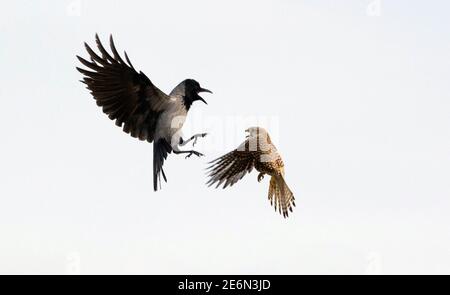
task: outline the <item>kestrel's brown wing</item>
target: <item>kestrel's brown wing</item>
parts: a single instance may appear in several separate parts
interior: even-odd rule
[[[210,186],[217,183],[216,188],[220,186],[224,182],[223,189],[230,185],[231,186],[241,179],[254,168],[255,162],[260,152],[256,151],[245,151],[235,150],[209,163],[213,164],[207,168],[211,170],[209,172],[210,180],[206,183]]]
[[[125,52],[125,58],[128,63],[125,63],[116,50],[112,37],[110,37],[110,44],[113,56],[106,51],[100,41],[98,35],[96,35],[96,43],[102,57],[96,54],[85,42],[86,49],[90,56],[91,62],[77,56],[80,62],[91,70],[86,70],[77,67],[77,70],[85,76],[81,82],[85,83],[96,101],[97,105],[102,107],[103,112],[121,128],[124,123],[123,131],[141,140],[153,141],[156,123],[163,110],[169,105],[170,101],[169,97],[156,87],[143,72],[136,72]]]

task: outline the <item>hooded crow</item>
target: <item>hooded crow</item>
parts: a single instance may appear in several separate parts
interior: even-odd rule
[[[143,141],[153,142],[153,183],[155,192],[161,187],[161,175],[167,183],[167,179],[163,167],[164,161],[171,152],[178,154],[187,154],[186,158],[195,155],[199,157],[204,155],[194,150],[180,150],[180,147],[194,139],[194,145],[198,137],[205,137],[206,133],[197,134],[185,141],[181,136],[181,129],[185,121],[188,112],[194,101],[207,102],[198,94],[202,92],[213,93],[209,89],[202,88],[198,82],[192,79],[186,79],[176,86],[168,95],[158,89],[144,73],[136,71],[125,52],[125,62],[117,52],[112,36],[110,38],[111,54],[106,51],[96,34],[96,42],[100,55],[96,54],[85,42],[85,47],[90,57],[89,61],[77,55],[78,60],[89,69],[76,68],[84,76],[81,82],[85,83],[88,89],[104,113],[128,134]]]

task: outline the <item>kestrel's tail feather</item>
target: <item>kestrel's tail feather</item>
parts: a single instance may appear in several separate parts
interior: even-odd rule
[[[295,206],[295,199],[293,194],[286,183],[282,175],[271,176],[271,178],[269,187],[268,198],[274,207],[276,212],[278,207],[279,213],[283,215],[284,218],[288,217],[288,210],[292,213],[292,206],[296,207]]]

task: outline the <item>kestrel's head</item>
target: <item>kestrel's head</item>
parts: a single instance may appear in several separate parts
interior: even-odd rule
[[[248,138],[249,137],[256,137],[266,135],[268,135],[268,133],[264,128],[258,127],[251,127],[247,129],[244,131],[249,133],[245,136]]]

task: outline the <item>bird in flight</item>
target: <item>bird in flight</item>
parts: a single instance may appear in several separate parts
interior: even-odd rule
[[[78,71],[84,75],[82,82],[86,84],[92,95],[104,113],[128,134],[143,141],[153,142],[153,183],[155,192],[161,187],[161,175],[167,183],[167,179],[163,167],[164,161],[172,151],[176,154],[187,154],[186,158],[195,155],[199,157],[204,155],[194,150],[180,150],[180,147],[194,140],[193,145],[195,145],[197,138],[206,136],[206,133],[197,134],[184,141],[181,135],[181,130],[189,110],[194,101],[201,101],[207,104],[205,100],[198,94],[202,92],[213,93],[209,89],[202,88],[198,82],[192,79],[186,79],[176,86],[168,95],[158,89],[142,71],[137,73],[125,51],[125,62],[117,52],[112,36],[110,36],[110,44],[112,55],[106,51],[96,33],[96,42],[100,55],[96,54],[85,42],[85,47],[90,57],[89,61],[77,55],[78,60],[90,70],[77,67]]]
[[[241,179],[254,168],[260,172],[257,178],[259,183],[266,173],[271,176],[268,194],[268,198],[277,211],[285,217],[288,217],[288,211],[292,212],[292,206],[295,206],[295,199],[293,194],[286,183],[284,177],[284,164],[280,155],[271,140],[267,131],[260,127],[253,127],[244,131],[248,132],[247,139],[236,149],[226,154],[211,162],[212,165],[207,168],[210,179],[207,183],[210,186],[217,182],[216,189],[223,183],[223,188],[234,185],[237,181]]]

